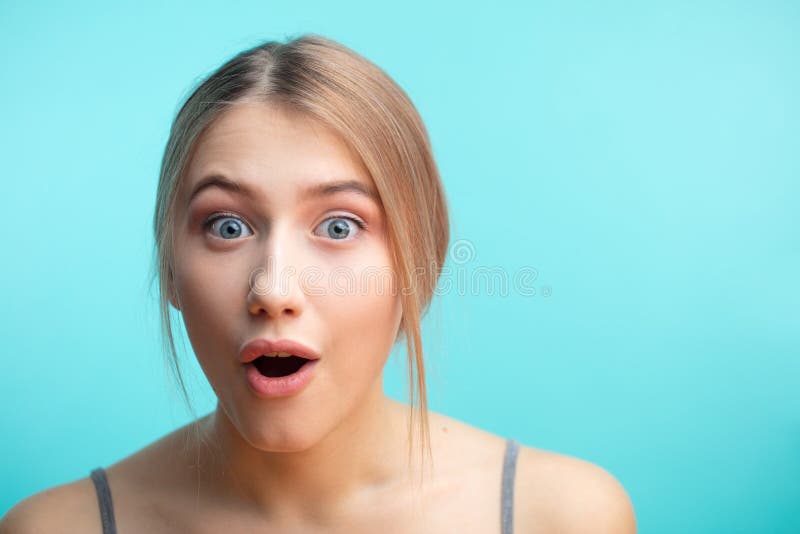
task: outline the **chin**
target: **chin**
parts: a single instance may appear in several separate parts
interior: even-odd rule
[[[321,421],[313,417],[309,417],[308,413],[300,413],[296,411],[288,411],[274,410],[267,414],[248,414],[238,427],[240,434],[253,448],[267,452],[297,452],[310,449],[322,439],[327,432]]]
[[[255,449],[266,452],[282,452],[287,453],[304,451],[310,449],[319,441],[318,437],[313,436],[311,433],[288,429],[282,431],[277,429],[262,429],[253,433],[243,434],[243,436],[250,444]]]

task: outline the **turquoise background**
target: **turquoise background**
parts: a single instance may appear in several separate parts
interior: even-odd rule
[[[793,2],[670,2],[572,1],[483,3],[267,2],[0,2],[2,196],[5,219],[2,270],[0,469],[0,514],[27,495],[88,475],[91,468],[117,461],[190,420],[165,376],[158,339],[156,293],[146,285],[158,167],[171,120],[192,85],[233,54],[260,41],[312,32],[332,37],[374,61],[398,81],[417,105],[428,127],[452,208],[453,240],[472,256],[449,259],[450,267],[472,277],[484,267],[509,274],[535,267],[534,296],[453,289],[440,297],[425,322],[431,408],[492,432],[597,463],[617,477],[632,498],[640,532],[800,532],[800,208],[800,4]],[[213,409],[213,395],[185,342],[198,413]],[[405,370],[399,350],[387,368],[386,385],[392,397],[405,398]]]

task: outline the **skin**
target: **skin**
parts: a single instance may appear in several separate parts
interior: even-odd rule
[[[174,306],[181,311],[196,356],[219,400],[215,410],[107,468],[118,528],[125,532],[219,532],[354,533],[499,532],[501,473],[505,439],[432,411],[430,417],[434,470],[426,470],[423,486],[418,486],[418,443],[408,464],[408,407],[387,397],[382,390],[382,371],[397,336],[402,311],[398,294],[361,281],[365,268],[392,270],[382,205],[362,195],[348,191],[324,198],[302,199],[305,187],[346,177],[374,190],[374,184],[357,156],[331,131],[310,119],[262,104],[242,104],[225,113],[202,137],[182,183],[176,226]],[[622,486],[606,471],[588,462],[523,445],[520,450],[515,487],[515,532],[636,532],[632,506]],[[261,399],[249,390],[237,353],[242,344],[258,337],[293,338],[315,349],[322,355],[310,385],[295,396],[277,399]],[[0,533],[50,531],[101,532],[94,487],[88,477],[44,491],[21,501],[0,522]],[[221,174],[256,191],[253,197],[219,188],[207,188],[188,203],[193,187],[209,174]],[[296,276],[251,282],[252,273],[265,266],[274,274],[313,268],[319,273],[311,290]],[[344,268],[354,275],[350,291],[334,291],[332,271]],[[343,240],[328,233],[337,221],[352,230]],[[208,216],[222,211],[230,213],[211,227],[202,224]],[[366,223],[365,230],[336,218],[353,215]]]
[[[208,483],[223,495],[237,494],[250,513],[267,518],[277,515],[301,522],[336,516],[345,504],[396,482],[406,471],[397,460],[402,444],[398,422],[382,389],[382,370],[397,335],[402,312],[400,294],[370,283],[364,270],[371,267],[387,273],[392,267],[380,204],[359,193],[345,191],[323,197],[304,198],[301,193],[310,186],[339,179],[355,179],[367,189],[375,190],[368,172],[335,135],[312,121],[260,104],[234,107],[204,136],[188,168],[183,199],[205,175],[222,174],[256,191],[255,198],[217,188],[206,188],[178,213],[175,284],[187,331],[200,364],[220,401],[206,429],[212,442],[221,444]],[[299,394],[279,399],[260,399],[249,388],[237,352],[245,342],[260,337],[297,339],[322,354],[312,383]],[[219,210],[238,214],[207,229],[202,221]],[[335,276],[334,268],[352,274],[353,288],[335,285],[345,279]],[[275,275],[249,283],[254,272],[265,266]],[[222,239],[220,223],[240,237]],[[345,237],[336,235],[336,222],[351,232]],[[313,281],[290,273],[312,273],[319,275]],[[364,229],[342,217],[355,217],[367,225]]]

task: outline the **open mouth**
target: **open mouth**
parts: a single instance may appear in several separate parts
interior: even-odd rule
[[[281,377],[290,375],[295,373],[304,365],[312,360],[296,356],[278,357],[262,355],[253,361],[252,363],[258,370],[261,375],[268,377]]]

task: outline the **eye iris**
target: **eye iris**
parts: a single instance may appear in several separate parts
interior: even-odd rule
[[[223,236],[234,237],[238,237],[241,233],[241,227],[238,222],[232,219],[226,219],[220,227],[221,232]],[[231,225],[235,225],[232,229]]]
[[[335,219],[335,222],[329,226],[329,232],[328,232],[331,237],[346,237],[350,232],[349,225],[342,219]]]

